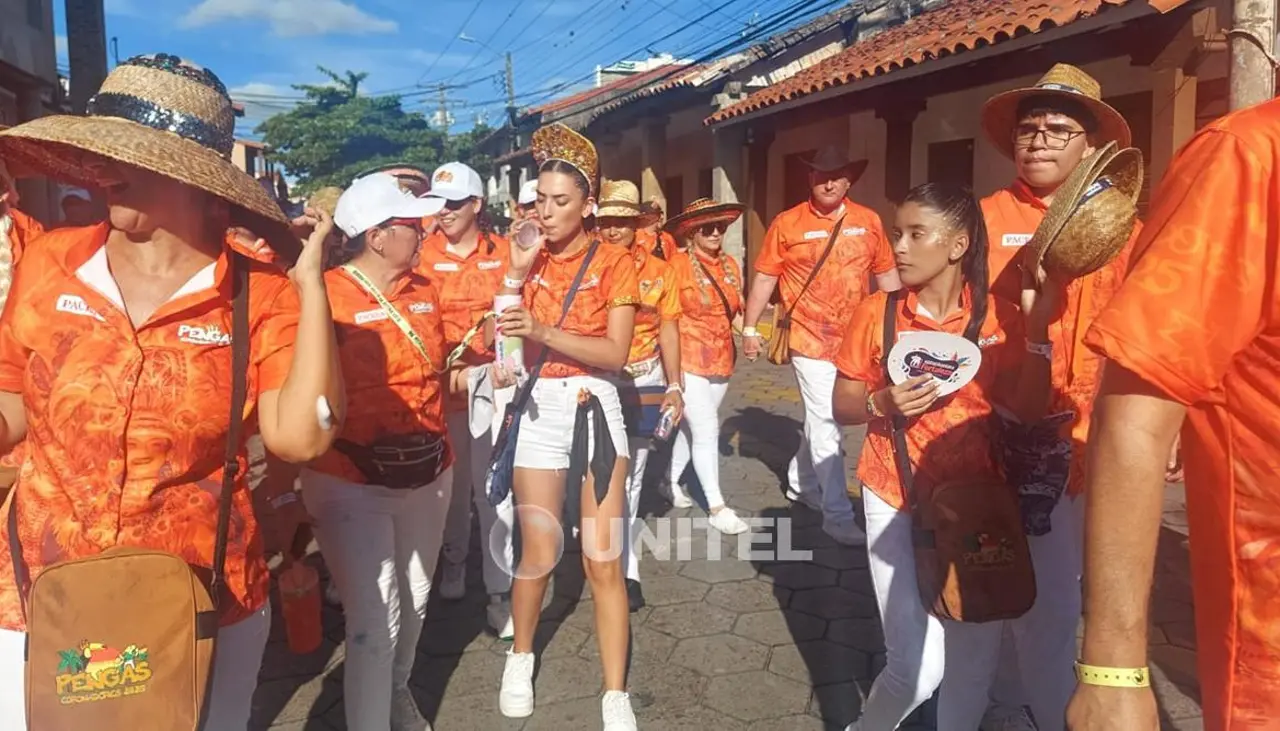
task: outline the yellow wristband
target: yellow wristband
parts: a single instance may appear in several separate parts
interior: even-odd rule
[[[1080,683],[1088,685],[1123,688],[1145,688],[1150,686],[1149,671],[1147,667],[1135,668],[1116,668],[1092,666],[1077,662],[1076,666],[1077,676]]]

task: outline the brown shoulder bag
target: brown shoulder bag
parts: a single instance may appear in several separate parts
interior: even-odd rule
[[[799,302],[804,296],[828,259],[841,232],[846,215],[842,215],[836,223],[831,233],[825,249],[812,270],[807,280],[795,299],[782,315],[781,307],[775,306],[773,330],[771,338],[768,359],[773,365],[788,365],[791,361],[790,333],[793,314]]]
[[[906,419],[896,415],[891,423],[895,465],[906,495],[911,524],[918,590],[925,609],[938,618],[961,622],[978,623],[1017,618],[1027,612],[1036,600],[1036,587],[1033,564],[1024,531],[1017,493],[999,478],[960,477],[935,485],[916,485],[905,438]],[[902,300],[900,291],[888,296],[883,328],[883,357],[885,364],[896,339],[896,308]]]
[[[98,555],[50,565],[31,581],[17,536],[17,504],[21,484],[12,493],[8,518],[9,544],[27,625],[25,687],[28,728],[41,731],[163,729],[167,731],[198,731],[206,716],[224,578],[224,569],[238,461],[249,364],[248,262],[236,254],[233,258],[232,394],[211,578],[206,586],[207,569],[192,567],[178,556],[163,551],[132,547],[114,547]]]

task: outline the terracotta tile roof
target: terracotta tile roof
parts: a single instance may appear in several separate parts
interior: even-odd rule
[[[1125,5],[1134,0],[954,0],[851,46],[843,52],[784,81],[759,91],[739,103],[721,110],[706,120],[709,125],[833,87],[852,83],[861,79],[885,74],[934,59],[1004,42],[1013,38],[1062,26],[1102,12],[1109,6]],[[1189,0],[1155,0],[1167,6],[1183,4]]]
[[[553,100],[527,110],[525,114],[553,115],[558,112],[571,111],[575,108],[611,95],[627,92],[645,85],[680,67],[679,65],[667,65],[655,69],[619,79],[560,99]]]

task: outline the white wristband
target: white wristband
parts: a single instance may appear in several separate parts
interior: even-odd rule
[[[683,388],[679,383],[667,385],[666,393],[678,393],[682,395],[684,394]]]
[[[1052,360],[1053,347],[1051,343],[1034,343],[1028,340],[1026,347],[1028,353],[1040,356]]]
[[[743,337],[758,337],[759,333],[756,327],[752,326],[748,327],[743,327],[742,332]]]
[[[523,279],[514,279],[504,275],[504,285],[506,288],[518,290],[522,288],[525,282]]]

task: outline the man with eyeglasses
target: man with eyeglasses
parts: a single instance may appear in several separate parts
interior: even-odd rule
[[[857,526],[847,490],[842,431],[832,413],[832,398],[837,372],[834,362],[854,306],[868,294],[872,275],[881,290],[894,291],[901,287],[888,239],[877,213],[848,199],[849,189],[866,169],[866,160],[851,164],[846,154],[832,145],[820,150],[809,163],[810,199],[778,216],[768,230],[758,260],[744,315],[743,353],[750,361],[760,356],[765,344],[756,327],[776,288],[780,287],[781,307],[792,314],[790,341],[792,363],[805,408],[804,428],[800,446],[789,467],[789,497],[823,513],[823,531],[842,545],[866,545],[866,534]],[[830,255],[822,259],[830,241]]]
[[[1100,380],[1102,359],[1082,346],[1084,334],[1122,282],[1132,248],[1132,240],[1117,258],[1096,272],[1069,283],[1063,314],[1049,327],[1054,391],[1048,419],[1038,425],[1009,425],[1006,463],[1035,465],[1030,470],[1010,469],[1010,477],[1021,492],[1037,583],[1037,602],[1026,615],[1008,623],[999,673],[990,690],[994,703],[982,725],[983,731],[1062,731],[1066,707],[1075,685],[1076,635],[1081,612],[1080,576],[1082,572],[1084,452],[1093,402]],[[1018,304],[1022,287],[1023,253],[1059,188],[1080,164],[1101,147],[1114,140],[1122,149],[1131,145],[1131,132],[1121,113],[1103,101],[1100,84],[1079,68],[1059,63],[1031,87],[1016,89],[992,96],[982,110],[982,124],[989,141],[1015,164],[1016,176],[1012,184],[981,201],[989,235],[989,269],[992,294]],[[1028,706],[1036,723],[1028,718]]]
[[[461,344],[468,333],[483,322],[503,284],[510,251],[507,240],[482,228],[480,218],[485,202],[484,181],[474,169],[459,162],[449,162],[434,171],[427,197],[444,199],[445,207],[435,218],[438,230],[424,238],[418,270],[435,284],[440,294],[446,345],[450,352]],[[461,600],[466,594],[466,564],[471,538],[471,507],[474,502],[480,524],[484,582],[490,597],[488,620],[494,632],[505,641],[513,638],[510,610],[511,577],[504,568],[512,565],[512,515],[510,502],[494,509],[484,492],[485,475],[492,451],[493,435],[487,430],[479,436],[473,436],[467,398],[446,401],[447,423],[455,455],[453,491],[442,551],[444,562],[439,590],[442,599]],[[459,362],[471,366],[485,366],[495,358],[482,328],[466,342]],[[493,556],[493,542],[501,543],[504,557]]]

